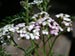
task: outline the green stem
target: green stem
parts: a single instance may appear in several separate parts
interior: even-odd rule
[[[36,52],[33,52],[37,55],[35,56],[39,56],[38,51],[38,44],[33,40],[31,40],[32,46],[36,46],[37,47],[33,50]]]
[[[49,50],[51,46],[51,41],[50,38],[51,38],[50,35],[48,35],[48,39],[49,39],[48,41],[48,45],[49,45]],[[45,43],[47,43],[47,41]],[[49,41],[50,40],[50,41]]]
[[[27,7],[26,11],[26,19],[28,25],[29,19],[28,21],[29,17],[29,11],[28,4],[28,0],[26,2],[26,6],[27,4],[26,9]]]
[[[45,44],[53,37],[51,36],[49,36],[47,40],[46,39]]]
[[[43,52],[44,56],[47,56],[46,51],[45,47],[46,49],[45,37],[42,33],[42,30],[45,28],[43,27],[42,26],[40,33],[40,37],[42,38],[40,38],[43,43]]]
[[[14,40],[13,38],[12,40],[15,45],[15,47],[19,48],[21,50],[25,53],[26,53],[25,49],[22,48],[18,46],[18,45]]]
[[[25,0],[25,4],[24,9],[25,7],[25,14],[24,12],[25,16],[24,21],[25,21],[27,25],[29,21],[29,9],[28,0]]]
[[[43,35],[42,34],[43,38],[43,48],[44,56],[46,56],[46,49],[44,48],[46,48],[45,44],[46,46],[45,41],[45,39]]]
[[[53,55],[52,54],[51,55],[53,47],[58,37],[55,37],[55,38],[51,46],[48,54],[49,54],[49,56]]]
[[[47,11],[47,7],[48,3],[47,0],[43,0],[43,11]]]
[[[32,54],[32,51],[36,51],[34,50],[38,48],[37,42],[36,44],[32,39],[31,42],[32,45],[29,51],[27,52],[26,52],[25,56],[29,56],[27,55]],[[38,56],[38,53],[37,54]]]
[[[57,39],[63,32],[60,32],[58,36],[56,36],[52,43],[50,48],[49,51],[48,55],[46,56],[51,56],[52,54],[51,55],[53,47]]]
[[[29,50],[27,51],[29,52],[26,52],[25,56],[29,56],[32,55],[32,51],[37,47],[33,47]]]

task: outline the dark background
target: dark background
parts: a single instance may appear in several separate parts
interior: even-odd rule
[[[49,11],[51,12],[49,13],[57,13],[55,14],[60,13],[66,13],[71,15],[75,15],[75,1],[73,0],[51,0],[50,3],[52,7],[51,7]]]

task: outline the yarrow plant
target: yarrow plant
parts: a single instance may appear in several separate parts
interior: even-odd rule
[[[44,55],[44,56],[48,56],[52,54],[51,53],[54,42],[53,43],[50,48],[49,54],[46,54],[46,49],[45,51],[46,46],[45,48],[47,41],[48,42],[51,37],[57,37],[55,39],[64,32],[66,32],[64,31],[68,32],[72,31],[72,20],[70,19],[70,15],[61,13],[56,15],[55,14],[56,20],[55,20],[48,14],[47,9],[46,9],[48,4],[48,0],[47,1],[45,0],[34,0],[33,2],[29,3],[27,2],[28,0],[26,2],[22,1],[23,2],[20,2],[25,4],[25,6],[23,5],[26,11],[27,12],[23,12],[25,13],[25,17],[23,17],[23,18],[25,22],[19,23],[18,21],[18,24],[13,24],[15,23],[8,24],[3,27],[0,28],[0,42],[2,45],[6,45],[10,43],[10,45],[12,41],[14,43],[16,47],[18,46],[16,42],[14,41],[13,36],[14,38],[13,34],[16,33],[19,37],[16,38],[19,40],[23,39],[30,40],[34,43],[32,44],[33,46],[32,47],[34,47],[34,48],[31,48],[33,49],[32,50],[28,52],[24,49],[20,47],[17,47],[20,49],[24,51],[25,52],[25,56],[29,56],[28,55],[32,56],[33,54],[32,55],[31,51],[39,49],[37,48],[36,47],[38,46],[40,45],[38,44],[33,40],[40,40],[40,38],[44,45],[43,47],[45,47],[43,48],[44,52],[43,51]],[[41,6],[39,7],[36,5],[38,8],[38,9],[41,8],[42,8],[42,11],[40,10],[41,11],[35,14],[30,15],[30,13],[31,13],[29,9],[32,8],[29,6],[33,5],[32,6],[36,4],[38,4]],[[34,51],[34,54],[35,52],[37,56],[38,56],[37,52]],[[47,38],[47,40],[44,39]],[[35,48],[35,46],[36,44],[36,46]]]

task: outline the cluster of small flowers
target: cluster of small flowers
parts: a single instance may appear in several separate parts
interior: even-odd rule
[[[3,45],[5,42],[6,42],[4,38],[5,38],[4,35],[5,37],[6,35],[6,39],[10,40],[12,36],[13,37],[14,36],[10,34],[15,33],[17,33],[19,35],[18,40],[22,39],[20,38],[33,39],[39,39],[40,35],[39,30],[40,32],[40,26],[35,24],[35,22],[31,22],[29,26],[26,26],[25,23],[20,23],[14,26],[14,24],[9,24],[5,26],[2,28],[0,28],[0,40]]]
[[[0,28],[0,43],[2,43],[2,45],[6,45],[6,42],[7,41],[9,41],[10,37],[11,39],[10,32],[8,32],[12,30],[11,29],[13,26],[13,24],[9,24],[7,25],[2,28]],[[5,40],[6,40],[6,41],[5,41]]]
[[[70,32],[72,29],[72,22],[70,18],[70,15],[61,13],[55,16],[58,17],[56,18],[62,19],[61,25],[62,24],[66,27],[68,32]]]
[[[28,25],[30,26],[25,26],[17,31],[15,32],[19,33],[19,34],[21,38],[24,37],[27,39],[31,39],[29,38],[34,39],[39,39],[40,33],[39,35],[40,27],[39,25],[35,25],[35,22],[32,22]],[[20,39],[19,37],[18,40]]]
[[[12,32],[13,34],[15,32],[19,34],[21,38],[24,37],[27,39],[31,39],[29,38],[34,39],[39,39],[39,32],[40,28],[39,30],[40,26],[36,25],[36,28],[34,24],[31,23],[33,22],[29,23],[32,25],[26,26],[25,27],[25,23],[20,23],[14,26],[14,24],[10,24],[5,26],[2,28],[1,29],[0,33],[0,37],[4,35],[7,35],[8,39],[9,38],[12,36],[8,37]],[[33,28],[33,33],[31,33],[31,31]],[[35,34],[35,38],[34,36]],[[19,37],[18,39],[20,39]],[[10,32],[11,32],[11,33],[10,33]]]
[[[11,37],[11,33],[15,33],[15,32],[19,35],[18,40],[22,39],[20,38],[33,39],[39,39],[40,37],[40,32],[44,35],[49,35],[49,34],[57,36],[59,33],[60,32],[65,30],[56,22],[56,21],[51,18],[47,12],[41,11],[43,12],[38,13],[34,15],[33,15],[32,19],[36,20],[31,22],[30,21],[29,25],[25,25],[25,23],[20,23],[16,25],[12,24],[9,24],[5,26],[2,28],[0,28],[0,39],[2,39],[4,35],[5,36],[6,35],[9,40]],[[71,21],[72,23],[71,19],[67,18],[71,16],[64,14],[59,14],[55,16],[58,18],[61,17],[62,20],[63,18],[63,21],[61,23],[65,25],[66,28],[67,26],[67,30],[68,32],[71,31]],[[3,42],[2,40],[1,42]],[[3,39],[3,40],[4,40],[5,39]]]
[[[49,17],[49,14],[46,12],[43,11],[42,12],[34,15],[32,18],[35,19],[38,24],[42,25],[45,28],[45,30],[42,31],[43,32],[43,34],[47,34],[48,35],[48,33],[53,35],[58,35],[59,31],[63,31],[63,29],[59,26],[59,24],[54,20],[51,17]],[[49,31],[48,30],[46,30],[46,26],[48,26],[49,27]],[[38,18],[39,18],[39,19]],[[38,19],[38,20],[37,20]],[[48,28],[47,29],[48,29]]]

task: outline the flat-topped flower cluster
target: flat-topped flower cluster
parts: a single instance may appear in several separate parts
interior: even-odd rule
[[[60,34],[58,33],[64,31],[64,28],[66,28],[66,31],[70,32],[72,29],[72,22],[70,18],[70,15],[64,14],[61,13],[61,14],[56,15],[57,20],[60,19],[57,23],[54,19],[51,18],[47,12],[43,11],[41,12],[36,14],[31,17],[33,18],[30,18],[34,21],[32,21],[27,25],[24,23],[20,23],[16,25],[12,24],[5,25],[4,27],[0,28],[0,39],[1,43],[5,43],[5,39],[6,37],[9,41],[11,39],[12,35],[12,33],[17,33],[19,37],[18,38],[19,41],[21,38],[30,39],[36,39],[37,40],[41,38],[41,33],[43,35],[47,35],[45,36],[49,35],[56,36]]]

